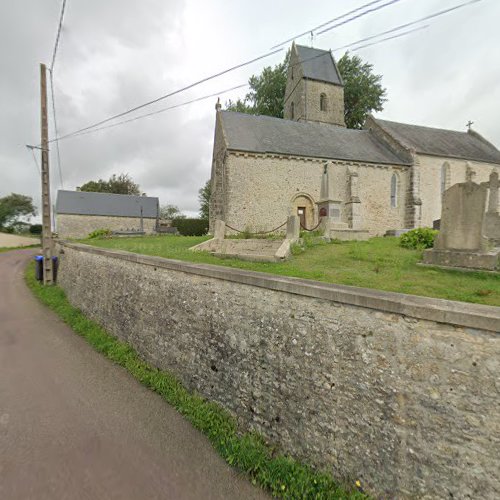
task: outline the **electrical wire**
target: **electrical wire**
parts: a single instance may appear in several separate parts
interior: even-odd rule
[[[63,0],[60,15],[59,24],[56,37],[53,53],[52,59],[50,67],[50,72],[52,73],[54,66],[56,58],[58,46],[59,46],[59,42],[62,29],[62,25],[65,11],[66,4],[66,0]]]
[[[316,35],[320,35],[340,26],[341,26],[358,19],[366,15],[374,12],[394,4],[402,0],[391,0],[384,4],[367,10],[348,19],[328,27],[316,33]]]
[[[317,30],[326,26],[332,23],[366,8],[375,4],[379,3],[385,0],[374,0],[367,3],[357,8],[338,16],[311,29],[296,35],[272,47],[271,46],[271,50],[282,46],[296,39],[308,34],[313,33]]]
[[[429,20],[442,15],[446,14],[450,12],[480,1],[482,0],[472,0],[441,11],[439,11],[421,18],[411,22],[400,25],[380,33],[370,36],[349,44],[334,49],[334,51],[338,51],[347,48],[351,47],[360,43],[374,39],[384,35],[389,34],[414,25],[424,21]]]
[[[39,174],[40,176],[41,174],[41,170],[38,161],[34,152],[34,148],[32,147],[27,146],[28,149],[30,149],[33,156],[33,159]]]
[[[64,187],[61,160],[59,144],[58,135],[57,119],[56,112],[55,95],[53,79],[53,72],[51,71],[49,72],[50,78],[49,77],[50,82],[51,94],[52,108],[54,124],[54,131],[56,138],[55,142],[56,144],[56,155],[59,175],[60,185],[63,190]]]
[[[167,98],[185,91],[211,80],[235,70],[246,66],[275,54],[284,50],[281,48],[269,52],[253,59],[239,64],[215,74],[211,75],[186,86],[147,102],[90,125],[55,139],[49,140],[49,143],[53,142],[58,139],[60,140],[78,133],[91,129],[120,117],[124,116],[133,112],[161,101]]]
[[[164,112],[170,110],[184,106],[203,100],[219,96],[231,91],[243,88],[248,87],[249,83],[245,83],[240,85],[211,94],[207,95],[188,101],[164,108],[145,114],[137,116],[133,118],[108,125],[90,130],[84,131],[70,137],[76,137],[89,134],[103,130],[111,128],[138,120],[144,118],[156,115]]]
[[[387,41],[405,36],[417,31],[419,31],[425,29],[429,27],[429,25],[423,25],[425,26],[418,27],[399,34],[393,35],[374,42],[359,46],[356,46],[351,49],[353,51],[359,50],[365,48]]]

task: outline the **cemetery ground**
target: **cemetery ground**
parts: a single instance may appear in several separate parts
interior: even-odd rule
[[[404,249],[399,246],[399,238],[389,237],[376,237],[366,241],[334,242],[313,246],[292,256],[287,262],[265,263],[243,261],[236,259],[222,259],[205,252],[192,252],[189,248],[210,238],[209,236],[193,237],[168,235],[130,238],[115,238],[82,240],[83,243],[106,248],[191,262],[212,264],[333,283],[438,298],[496,306],[500,306],[500,277],[497,273],[451,270],[418,266],[422,259],[422,251]]]

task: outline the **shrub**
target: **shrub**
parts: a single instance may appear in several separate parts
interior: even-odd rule
[[[40,224],[32,224],[29,229],[29,232],[32,234],[41,234],[42,232],[42,225]]]
[[[204,219],[190,218],[186,218],[184,219],[175,219],[173,222],[173,226],[177,228],[180,234],[184,236],[201,236],[207,234],[209,225],[208,220]]]
[[[407,232],[400,236],[400,246],[404,248],[411,249],[417,249],[421,250],[433,247],[434,241],[438,231],[427,227],[422,228],[417,228]]]
[[[112,235],[112,231],[110,229],[100,228],[102,229],[97,229],[91,232],[88,236],[89,239],[102,238],[110,237]]]

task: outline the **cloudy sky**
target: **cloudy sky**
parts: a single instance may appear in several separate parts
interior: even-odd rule
[[[69,133],[270,51],[271,46],[369,2],[365,0],[246,0],[68,0],[54,73],[59,135]],[[383,78],[389,99],[380,117],[397,121],[461,130],[470,118],[477,130],[500,148],[500,61],[498,57],[500,4],[497,0],[483,0],[426,23],[429,27],[410,35],[357,51]],[[160,196],[160,204],[173,203],[186,213],[194,215],[198,211],[197,191],[210,176],[215,97],[123,125],[60,141],[63,188],[71,190],[89,180],[108,177],[114,173],[129,173],[148,195]],[[39,144],[39,62],[50,64],[60,12],[61,0],[5,0],[0,3],[0,102],[0,197],[12,192],[29,194],[39,206],[39,178],[33,159],[25,144]],[[391,5],[314,38],[314,47],[332,49],[459,4],[467,0],[400,0]],[[284,59],[282,52],[165,100],[136,114],[148,112],[219,92],[222,102],[245,94],[245,89],[223,94],[223,90],[247,82],[249,76]],[[53,149],[51,153],[52,190],[62,186]],[[296,41],[310,45],[309,36]]]

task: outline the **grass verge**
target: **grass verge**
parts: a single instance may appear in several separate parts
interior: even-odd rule
[[[40,244],[35,244],[33,245],[24,246],[12,247],[0,247],[0,253],[2,253],[14,250],[23,249],[27,249],[36,248],[36,247],[40,248]]]
[[[161,395],[167,402],[173,406],[195,427],[206,435],[214,447],[225,460],[229,464],[248,475],[253,484],[258,484],[276,497],[292,499],[367,499],[366,495],[359,491],[338,486],[328,474],[317,471],[286,456],[280,455],[258,434],[251,432],[241,432],[235,419],[217,404],[207,401],[197,394],[189,392],[172,374],[157,369],[145,363],[129,345],[115,338],[69,303],[63,290],[59,286],[44,287],[35,278],[33,261],[27,267],[25,275],[26,282],[38,299],[52,310],[78,334],[84,338],[98,351],[115,363],[125,368],[134,378],[147,387]]]

